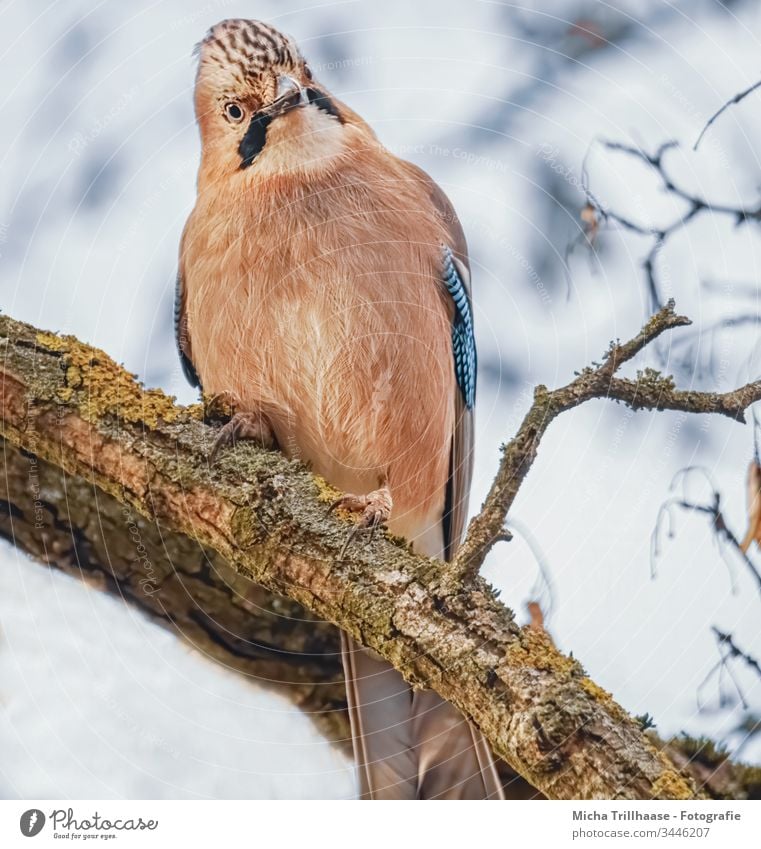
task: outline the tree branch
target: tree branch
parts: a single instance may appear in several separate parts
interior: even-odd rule
[[[671,509],[677,507],[689,512],[704,514],[710,518],[712,527],[719,540],[726,542],[745,566],[756,585],[757,590],[761,595],[761,574],[742,546],[740,541],[725,520],[721,507],[721,494],[714,489],[710,503],[703,504],[690,500],[685,497],[670,498],[661,505],[651,537],[651,573],[655,576],[655,564],[661,553],[661,534],[662,526],[665,520],[671,523]]]
[[[72,479],[95,485],[93,499],[105,492],[126,508],[221,555],[239,579],[250,579],[342,628],[387,659],[413,683],[432,688],[454,704],[481,729],[497,753],[550,798],[693,798],[697,793],[605,691],[588,678],[578,662],[559,653],[547,636],[531,628],[522,629],[480,578],[455,590],[441,577],[446,564],[412,555],[402,543],[383,537],[350,549],[351,562],[337,559],[346,537],[346,524],[324,513],[336,492],[302,466],[277,454],[242,445],[211,470],[205,462],[214,432],[202,422],[199,407],[180,408],[158,390],[144,390],[106,355],[73,339],[45,333],[0,316],[2,435],[15,445],[64,471],[66,487]],[[595,378],[586,372],[557,395],[543,388],[537,392],[549,414],[579,403]],[[137,559],[124,585],[124,596],[132,600],[156,578],[144,559]],[[157,611],[170,611],[175,564],[167,562],[149,603]],[[82,552],[75,552],[73,561],[82,569]]]
[[[744,90],[736,94],[728,100],[710,117],[701,130],[693,146],[693,151],[697,151],[700,143],[705,134],[708,130],[723,113],[732,106],[737,104],[761,86],[761,80],[756,82]]]
[[[726,657],[730,657],[734,659],[740,659],[761,678],[761,664],[757,659],[738,647],[732,635],[721,630],[713,625],[712,630],[716,638],[718,643],[726,652]]]
[[[586,175],[582,187],[586,196],[586,207],[581,211],[585,226],[582,235],[590,229],[596,234],[600,229],[600,223],[614,223],[626,230],[653,239],[650,248],[643,262],[646,282],[652,309],[658,309],[663,305],[656,267],[656,261],[659,253],[669,237],[686,226],[694,219],[704,213],[728,216],[733,219],[737,225],[761,221],[761,205],[747,206],[732,206],[713,202],[691,192],[675,182],[665,165],[666,153],[680,146],[673,140],[660,145],[654,153],[649,153],[641,148],[615,141],[601,140],[600,143],[605,149],[634,157],[652,169],[660,179],[664,192],[686,204],[685,212],[666,225],[655,226],[639,222],[604,205],[589,188]],[[580,240],[576,239],[569,247],[569,254]]]
[[[667,330],[690,324],[689,318],[675,314],[673,299],[651,318],[634,338],[627,342],[612,343],[601,364],[585,368],[572,382],[561,388],[552,390],[540,385],[535,389],[534,400],[515,437],[503,447],[498,472],[480,512],[470,523],[466,538],[448,572],[453,583],[471,580],[477,575],[486,556],[500,536],[507,516],[524,478],[536,458],[540,441],[552,420],[559,414],[593,398],[609,398],[625,403],[633,409],[676,410],[694,413],[719,413],[744,422],[744,411],[752,403],[761,398],[761,382],[755,382],[724,394],[677,390],[672,379],[650,369],[638,372],[637,381],[613,376],[621,366],[632,359],[650,343]]]

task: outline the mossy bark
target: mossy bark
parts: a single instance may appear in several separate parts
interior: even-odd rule
[[[66,533],[97,519],[97,508],[78,512],[78,502],[89,498],[101,505],[109,494],[109,522],[124,524],[123,541],[132,538],[131,520],[145,543],[151,527],[158,529],[156,560],[123,549],[107,577],[128,600],[170,621],[184,587],[193,584],[195,597],[206,599],[212,619],[218,609],[238,606],[237,633],[242,633],[241,654],[257,642],[255,618],[252,607],[272,605],[273,596],[257,597],[248,579],[342,628],[389,660],[415,685],[432,687],[479,726],[499,756],[549,798],[691,799],[697,791],[611,697],[591,681],[577,662],[561,654],[544,633],[518,627],[509,611],[480,578],[459,589],[442,579],[444,564],[414,555],[401,543],[378,534],[372,542],[357,542],[340,561],[348,525],[325,511],[334,491],[299,464],[247,444],[225,454],[213,470],[206,461],[214,432],[202,422],[199,408],[182,408],[156,390],[147,392],[104,354],[71,338],[49,335],[0,316],[0,363],[2,434],[10,443],[61,471],[58,480],[23,509],[11,490],[29,488],[28,471],[20,464],[8,479],[6,526],[13,535],[14,509],[48,512],[47,525],[61,523]],[[259,647],[254,656],[236,666],[299,687],[314,681],[307,657],[294,664]],[[73,532],[71,546],[46,557],[72,572],[87,571],[87,563],[109,559],[106,549],[90,554]],[[183,615],[172,625],[189,634],[209,633],[203,606],[186,601]],[[322,672],[335,644],[325,625],[312,622]],[[161,559],[161,538],[168,531],[190,538]],[[68,514],[59,514],[63,487],[77,486],[77,497]],[[302,692],[307,708],[316,698],[308,685]],[[24,547],[47,551],[43,538]],[[339,687],[336,673],[326,686]]]

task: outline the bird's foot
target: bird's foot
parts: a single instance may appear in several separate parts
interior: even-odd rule
[[[365,495],[347,494],[335,500],[328,509],[328,514],[336,509],[341,509],[361,513],[359,520],[349,534],[339,555],[340,560],[343,556],[350,543],[359,532],[369,531],[371,540],[376,529],[384,524],[390,518],[393,502],[389,488],[385,485]]]
[[[251,440],[268,450],[276,447],[276,441],[274,433],[266,417],[260,413],[246,413],[242,412],[234,414],[230,421],[221,427],[213,445],[209,460],[210,465],[214,464],[220,451],[225,447],[233,446],[240,440]]]
[[[212,420],[227,419],[233,417],[240,404],[240,400],[238,396],[226,390],[221,392],[210,395],[203,394],[204,417],[207,421]]]

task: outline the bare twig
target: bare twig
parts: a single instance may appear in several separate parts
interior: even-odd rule
[[[723,317],[701,328],[695,327],[675,338],[669,349],[669,361],[681,370],[692,373],[697,380],[703,380],[708,376],[713,379],[719,379],[721,375],[716,361],[719,352],[717,348],[724,332],[737,329],[761,325],[761,315],[750,313]],[[755,342],[751,346],[742,366],[738,369],[752,369],[759,343]]]
[[[749,95],[761,86],[761,79],[751,86],[735,95],[727,101],[711,116],[702,129],[693,146],[693,150],[697,151],[698,147],[706,132],[723,113],[732,106],[738,104]]]
[[[517,493],[537,454],[540,441],[552,420],[561,413],[594,398],[610,398],[625,403],[633,409],[676,410],[693,413],[719,413],[738,421],[744,421],[744,411],[753,402],[761,399],[761,382],[755,382],[726,393],[717,393],[677,390],[672,379],[650,369],[639,372],[635,380],[614,376],[619,368],[667,330],[690,324],[689,319],[674,312],[674,301],[669,301],[667,305],[653,315],[636,336],[624,343],[612,343],[602,363],[586,368],[569,384],[554,391],[542,385],[536,387],[533,403],[514,438],[504,446],[498,472],[480,512],[470,523],[465,540],[450,570],[450,577],[455,582],[472,580],[477,574],[487,554],[498,539]]]
[[[661,506],[651,538],[651,573],[655,573],[655,563],[660,554],[660,536],[664,522],[668,522],[668,535],[673,537],[671,509],[676,508],[709,516],[714,532],[722,543],[728,544],[731,550],[735,552],[756,584],[759,594],[761,594],[761,574],[742,546],[741,542],[726,522],[721,507],[721,494],[708,477],[707,478],[712,488],[710,499],[705,503],[700,503],[687,497],[686,492],[680,497],[670,498]],[[686,480],[686,473],[696,469],[688,469],[681,472],[675,477],[682,476]],[[732,565],[725,560],[729,569]],[[730,570],[730,578],[733,579]]]
[[[664,191],[687,204],[685,212],[670,223],[663,226],[654,226],[641,223],[604,205],[592,192],[587,185],[583,185],[588,205],[594,208],[604,224],[612,223],[635,234],[652,238],[653,244],[642,262],[652,310],[663,306],[656,268],[656,261],[659,253],[668,238],[702,213],[709,213],[731,217],[739,225],[750,221],[761,222],[761,204],[754,206],[734,206],[712,202],[691,192],[673,180],[665,165],[666,154],[679,146],[677,142],[669,141],[660,145],[653,154],[641,148],[617,141],[601,140],[600,144],[608,150],[632,156],[651,168],[659,177]]]
[[[665,167],[665,157],[668,152],[679,147],[678,142],[671,140],[660,145],[654,153],[650,154],[640,148],[614,141],[604,141],[603,145],[609,150],[623,152],[638,159],[652,168],[660,178],[664,190],[688,204],[687,212],[666,228],[661,229],[642,226],[629,222],[629,226],[643,234],[653,235],[659,233],[665,237],[673,231],[682,227],[697,214],[704,211],[730,216],[739,224],[744,222],[761,220],[761,205],[750,207],[714,203],[689,191],[675,182]]]
[[[537,566],[538,572],[536,581],[530,591],[530,595],[534,602],[540,605],[544,617],[550,618],[554,604],[554,589],[551,571],[546,557],[538,541],[528,527],[522,522],[512,517],[509,524],[511,529],[517,532],[529,550]]]
[[[698,704],[700,705],[700,693],[710,682],[714,676],[719,675],[719,704],[722,708],[726,704],[722,689],[722,680],[725,673],[732,683],[742,706],[747,711],[748,706],[742,689],[731,666],[731,661],[740,660],[761,678],[761,664],[752,656],[740,648],[735,641],[733,635],[723,631],[712,625],[712,631],[715,637],[720,656],[719,660],[708,673],[698,689]]]
[[[726,650],[726,657],[733,659],[740,659],[761,678],[761,663],[755,658],[737,646],[732,635],[722,631],[713,625],[712,630],[717,640],[718,644]]]
[[[677,483],[681,484],[681,495],[667,499],[661,506],[651,537],[651,573],[655,578],[655,565],[660,553],[660,539],[665,528],[669,537],[674,537],[673,512],[677,509],[708,516],[721,556],[728,569],[733,593],[737,591],[734,571],[736,567],[729,553],[734,553],[746,567],[761,595],[761,575],[747,553],[744,545],[727,525],[721,509],[721,494],[708,470],[700,466],[689,466],[676,473],[669,489],[674,490]],[[712,630],[718,645],[720,658],[710,669],[697,689],[696,695],[699,708],[704,710],[703,693],[714,679],[718,679],[718,706],[719,710],[735,703],[734,697],[725,694],[725,679],[728,679],[744,709],[748,707],[742,688],[731,665],[732,660],[741,659],[761,677],[761,666],[754,658],[739,648],[730,634],[721,631],[714,626]],[[700,476],[708,486],[709,490],[703,500],[690,497],[687,484],[696,476]],[[754,408],[753,413],[754,425],[756,420]]]
[[[692,344],[697,336],[703,338],[706,336],[712,337],[723,330],[734,329],[741,327],[761,325],[761,315],[747,313],[737,315],[724,317],[701,329],[695,329],[689,332],[674,342],[674,346],[676,347],[686,344]]]

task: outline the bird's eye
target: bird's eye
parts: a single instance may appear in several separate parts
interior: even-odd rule
[[[312,80],[313,78],[313,74],[311,69],[308,65],[304,64],[303,72],[305,76],[308,80]]]
[[[226,116],[233,122],[240,122],[244,116],[243,110],[239,104],[234,102],[230,102],[226,104],[224,108]]]

